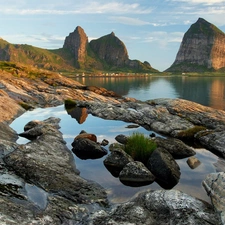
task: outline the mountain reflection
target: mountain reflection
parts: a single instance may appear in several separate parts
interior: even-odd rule
[[[180,98],[188,100],[199,103],[203,105],[213,107],[213,108],[225,110],[225,77],[208,77],[198,76],[200,77],[185,76],[179,75],[181,76],[173,76],[163,77],[159,76],[129,77],[95,77],[77,78],[76,80],[86,85],[94,85],[99,87],[103,87],[109,90],[116,92],[117,94],[142,100],[142,101],[151,99],[160,98]]]

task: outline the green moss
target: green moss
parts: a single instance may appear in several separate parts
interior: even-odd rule
[[[195,134],[196,134],[201,131],[206,130],[206,127],[202,126],[195,126],[192,128],[190,128],[186,130],[182,131],[178,133],[177,137],[183,139],[194,139]]]
[[[136,161],[140,161],[146,164],[150,156],[157,146],[154,140],[144,136],[145,135],[137,132],[135,132],[129,137],[128,138],[127,143],[124,148],[124,151],[128,154]]]
[[[64,107],[65,105],[66,110],[68,110],[72,108],[76,107],[76,102],[74,100],[70,99],[66,99],[64,102]]]
[[[34,108],[28,104],[24,102],[19,102],[19,105],[26,110],[29,110]]]

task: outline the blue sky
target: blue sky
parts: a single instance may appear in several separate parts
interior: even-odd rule
[[[29,44],[38,47],[52,49],[62,48],[65,37],[78,26],[82,27],[90,40],[95,39],[112,32],[125,43],[130,59],[138,59],[142,61],[147,61],[155,68],[162,71],[168,68],[174,61],[184,34],[188,29],[199,17],[203,18],[212,23],[225,32],[225,0],[116,0],[112,1],[98,0],[65,0],[61,1],[51,0],[0,0],[0,37],[11,43],[18,44]]]

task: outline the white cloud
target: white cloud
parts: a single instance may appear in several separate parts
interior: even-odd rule
[[[137,3],[125,4],[127,3],[116,2],[102,3],[94,1],[91,1],[87,3],[83,2],[82,4],[64,5],[64,7],[61,6],[56,3],[54,4],[48,4],[37,7],[31,5],[33,4],[26,3],[28,4],[23,4],[23,8],[19,4],[17,5],[10,5],[4,6],[4,5],[0,8],[0,12],[4,14],[11,15],[50,15],[48,14],[54,15],[58,15],[81,14],[131,14],[129,13],[136,14],[147,14],[151,12],[153,10],[150,8],[143,7],[139,4]]]
[[[169,44],[167,43],[176,42],[181,43],[184,33],[180,32],[172,32],[158,31],[156,32],[151,32],[147,34],[145,39],[143,40],[146,42],[157,42],[159,45],[159,47],[165,47]]]
[[[24,35],[26,34],[20,34],[2,35],[2,38],[10,43],[15,44],[28,44],[36,46],[34,47],[49,48],[58,48],[62,47],[63,43],[63,42],[65,39],[65,37],[63,37],[55,35],[51,35],[43,33],[43,34],[38,35],[36,34]],[[16,39],[16,43],[15,41]]]
[[[178,2],[185,2],[189,4],[200,4],[211,5],[219,3],[219,4],[221,3],[225,3],[225,0],[173,0],[171,1]]]
[[[115,22],[127,25],[140,26],[145,25],[149,25],[150,23],[146,21],[142,20],[138,19],[140,18],[135,18],[120,16],[116,16],[118,17],[110,17],[110,21],[111,19],[114,23]]]

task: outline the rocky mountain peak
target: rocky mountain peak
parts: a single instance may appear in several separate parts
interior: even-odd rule
[[[116,37],[114,32],[111,32],[111,33],[100,38],[95,40],[93,40],[90,42],[90,46],[93,51],[98,55],[101,60],[105,60],[108,64],[121,67],[122,66],[124,66],[129,59],[128,54],[126,47],[122,41],[117,37]]]
[[[220,69],[225,67],[225,34],[215,26],[202,18],[199,18],[195,23],[191,25],[191,26],[185,34],[176,57],[175,61],[172,65],[167,71],[176,72],[174,71],[191,72],[199,72],[207,70],[212,70],[212,71]]]
[[[66,37],[64,43],[63,48],[66,49],[70,50],[74,56],[76,61],[79,63],[84,63],[87,52],[88,38],[86,34],[83,29],[79,26],[77,26],[75,30]]]

